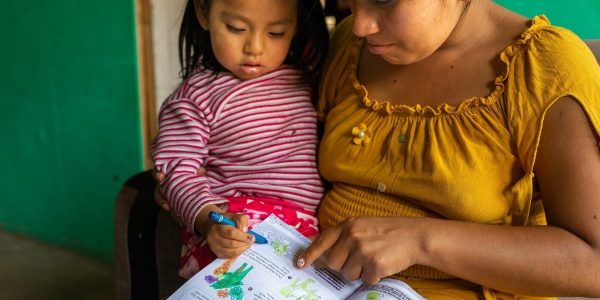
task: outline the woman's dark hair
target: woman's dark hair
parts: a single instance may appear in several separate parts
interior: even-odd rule
[[[302,71],[306,79],[313,88],[318,84],[322,66],[327,54],[329,43],[329,35],[325,20],[325,14],[319,0],[296,0],[298,4],[298,12],[296,33],[291,42],[290,50],[284,62]],[[188,0],[183,14],[179,37],[179,59],[181,66],[180,76],[184,79],[192,75],[200,64],[207,69],[212,70],[216,73],[224,69],[217,60],[213,52],[210,37],[210,33],[201,27],[197,18],[194,0]],[[208,13],[210,7],[209,0],[204,0],[205,6],[200,8],[203,12]]]

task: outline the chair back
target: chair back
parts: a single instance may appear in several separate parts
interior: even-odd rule
[[[592,51],[594,54],[598,63],[600,64],[600,39],[588,39],[590,40],[585,40],[585,41],[588,46]]]

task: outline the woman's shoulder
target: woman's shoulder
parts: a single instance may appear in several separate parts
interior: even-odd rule
[[[521,35],[520,39],[513,45],[506,49],[505,54],[516,59],[527,60],[527,64],[531,65],[533,63],[537,66],[543,68],[551,68],[562,67],[571,69],[581,66],[585,68],[595,64],[595,58],[585,43],[575,33],[568,29],[563,27],[551,25],[549,19],[544,15],[539,15],[532,19],[530,25]]]
[[[507,104],[507,112],[509,120],[509,126],[515,130],[515,135],[519,136],[527,157],[533,158],[535,148],[529,145],[536,145],[535,138],[540,136],[530,132],[541,132],[541,126],[546,110],[559,99],[568,96],[574,97],[591,117],[600,106],[597,100],[600,95],[600,68],[592,52],[582,40],[573,32],[563,27],[553,26],[544,15],[533,17],[530,25],[522,34],[519,40],[504,51],[502,59],[506,62],[507,70],[502,81],[502,86],[506,87],[504,98]],[[596,123],[600,122],[598,117],[592,117]]]
[[[539,103],[532,101],[526,102],[531,105],[537,104],[545,107],[557,98],[568,93],[575,94],[584,89],[594,88],[600,75],[600,69],[592,52],[583,41],[571,31],[565,28],[551,25],[549,21],[544,15],[534,17],[531,21],[530,25],[521,35],[517,41],[502,52],[501,57],[507,67],[502,79],[507,85],[507,95],[522,99],[525,91],[536,94],[528,95],[533,99],[538,99]]]

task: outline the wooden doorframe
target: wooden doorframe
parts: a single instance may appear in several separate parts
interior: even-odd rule
[[[156,87],[154,65],[153,36],[152,31],[152,13],[150,0],[135,0],[136,34],[138,65],[139,103],[140,111],[140,119],[142,154],[143,163],[145,170],[154,167],[150,158],[149,147],[151,141],[155,136],[157,132],[156,103]]]

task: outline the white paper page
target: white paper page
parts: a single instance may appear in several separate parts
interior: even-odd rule
[[[366,285],[360,288],[358,292],[351,296],[348,300],[426,300],[404,282],[394,279],[384,278],[377,285],[371,286]]]
[[[212,263],[189,280],[168,299],[173,300],[217,300],[230,299],[263,300],[320,299],[324,300],[337,299],[345,299],[353,293],[360,285],[359,281],[349,282],[340,275],[326,269],[324,260],[320,259],[311,266],[303,270],[297,268],[294,263],[299,254],[310,244],[310,240],[305,237],[276,217],[272,215],[252,229],[265,237],[270,242],[264,245],[256,244],[233,261],[218,259]],[[228,266],[227,272],[222,271]]]

